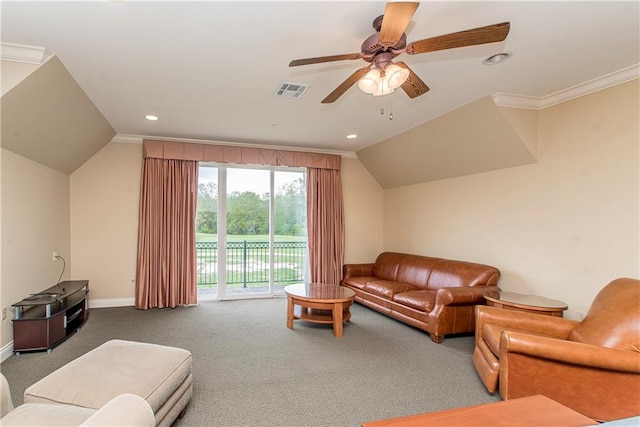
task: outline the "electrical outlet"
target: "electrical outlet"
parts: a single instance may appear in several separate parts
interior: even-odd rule
[[[56,261],[59,255],[58,252],[54,251],[52,254],[52,261]]]
[[[2,320],[5,320],[7,316],[7,307],[2,307]]]

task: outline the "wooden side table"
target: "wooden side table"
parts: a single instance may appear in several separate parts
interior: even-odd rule
[[[542,395],[537,395],[520,398],[435,412],[363,423],[361,427],[411,427],[434,426],[471,426],[475,425],[492,426],[517,426],[522,427],[561,426],[565,427],[578,426],[596,426],[597,422],[553,400]]]
[[[483,296],[487,302],[487,305],[503,308],[523,311],[559,317],[563,317],[563,312],[569,307],[563,302],[539,296],[502,291],[494,292],[493,291]]]

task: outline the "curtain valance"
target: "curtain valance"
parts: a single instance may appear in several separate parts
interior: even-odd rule
[[[341,157],[337,155],[272,149],[205,144],[143,139],[143,158],[152,158],[199,161],[208,162],[263,165],[272,166],[305,167],[321,169],[340,170],[341,162]]]

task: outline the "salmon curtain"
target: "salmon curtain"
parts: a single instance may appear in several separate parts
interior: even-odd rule
[[[144,158],[139,212],[135,307],[139,309],[162,308],[197,304],[195,229],[195,217],[197,197],[198,169],[198,161],[149,158]]]
[[[307,168],[307,221],[309,248],[310,282],[339,285],[342,277],[342,270],[344,259],[344,214],[341,178],[340,170]]]

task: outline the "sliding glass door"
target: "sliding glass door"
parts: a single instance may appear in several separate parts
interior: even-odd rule
[[[271,296],[280,292],[287,284],[303,282],[306,264],[306,214],[305,171],[299,169],[247,168],[206,165],[201,165],[200,175],[196,242],[198,263],[198,286],[200,299],[230,299],[265,296]]]

